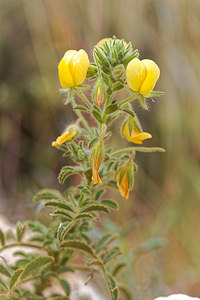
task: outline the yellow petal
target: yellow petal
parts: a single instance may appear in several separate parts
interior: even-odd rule
[[[155,80],[156,82],[159,78],[160,74],[160,70],[156,63],[152,60],[148,59],[145,59],[141,61],[144,65],[147,72],[147,73],[152,69],[153,69],[155,78]]]
[[[154,72],[152,68],[148,73],[144,82],[141,87],[139,93],[140,91],[140,94],[147,98],[150,97],[152,91],[156,83],[155,78]]]
[[[138,92],[140,89],[144,81],[146,76],[146,72],[144,64],[137,58],[134,58],[128,63],[126,71],[126,76],[127,82],[129,86],[134,92]]]
[[[121,182],[119,182],[120,180],[120,176],[121,170],[119,170],[116,175],[117,181],[117,185],[123,197],[124,196],[127,200],[129,195],[129,191],[128,182],[127,174],[126,172],[121,180]]]
[[[70,69],[69,65],[71,60],[73,57],[73,56],[78,52],[74,50],[70,50],[65,53],[58,66],[58,72],[61,86],[66,89],[67,88],[73,87],[75,85],[74,82]]]
[[[73,80],[75,85],[79,85],[82,84],[86,77],[87,72],[89,65],[89,59],[87,53],[82,49],[81,49],[73,56],[70,62],[70,69]]]

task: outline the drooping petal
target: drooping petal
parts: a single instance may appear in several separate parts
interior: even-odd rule
[[[125,173],[120,182],[120,178],[121,170],[119,170],[116,175],[117,183],[118,188],[123,197],[126,197],[124,198],[128,199],[129,193],[128,181],[127,177],[127,173]]]
[[[78,134],[79,130],[77,125],[71,125],[70,127],[69,125],[66,129],[63,133],[63,134],[57,137],[56,141],[52,142],[52,146],[57,147],[65,142],[66,142],[72,139]]]
[[[140,89],[145,79],[146,75],[146,70],[144,65],[138,58],[134,58],[128,63],[126,71],[126,76],[127,82],[130,88],[135,92],[139,92]]]

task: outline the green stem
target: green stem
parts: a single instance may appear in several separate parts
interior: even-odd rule
[[[127,147],[129,148],[124,148],[120,150],[113,152],[112,155],[113,156],[126,152],[132,152],[136,151],[143,152],[165,152],[165,149],[164,149],[160,147]]]
[[[45,249],[45,248],[38,245],[35,245],[27,243],[20,242],[18,243],[14,243],[3,246],[5,247],[0,248],[0,252],[4,251],[6,249],[14,247],[21,247],[21,246],[25,247],[29,247],[38,249],[44,251],[48,253],[47,249]]]
[[[88,100],[85,96],[80,90],[76,89],[77,94],[79,95],[91,110],[92,110],[92,106]]]
[[[105,282],[108,290],[108,293],[110,297],[108,297],[112,300],[113,300],[113,296],[112,289],[110,285],[110,283],[107,276],[105,268],[103,264],[101,264],[101,268]]]
[[[138,95],[139,94],[134,94],[136,95],[133,95],[130,97],[124,100],[119,103],[119,107],[121,108],[125,106],[131,101],[137,99]]]
[[[81,121],[84,126],[88,132],[91,138],[93,138],[93,133],[92,135],[91,129],[88,124],[83,115],[80,111],[76,110],[75,112]],[[76,104],[75,100],[73,98],[72,100],[72,105],[75,106]]]

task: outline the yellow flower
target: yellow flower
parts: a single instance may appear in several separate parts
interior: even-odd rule
[[[82,49],[78,51],[74,50],[69,50],[65,53],[58,66],[58,72],[61,86],[65,89],[76,86],[82,84],[86,77],[87,72],[89,65],[89,59],[87,53]]]
[[[52,142],[52,146],[57,147],[65,142],[66,142],[72,139],[78,134],[79,130],[77,125],[70,125],[72,126],[68,126],[65,130],[61,136],[57,137],[56,141]]]
[[[128,63],[126,71],[126,76],[127,82],[130,88],[135,92],[137,92],[143,96],[147,98],[150,97],[152,91],[160,75],[160,70],[159,68],[154,61],[147,59],[145,59],[141,61],[137,58],[134,58]]]
[[[94,183],[94,184],[101,183],[103,183],[102,182],[98,173],[98,170],[102,161],[103,157],[103,133],[102,136],[100,140],[96,146],[94,148],[91,155],[91,159],[92,175],[92,179]]]
[[[134,181],[134,176],[133,165],[132,160],[129,160],[128,163],[127,163],[118,170],[116,174],[117,185],[120,192],[121,192],[122,196],[128,199],[129,195],[129,192],[133,189]]]
[[[142,144],[142,141],[146,139],[152,138],[152,135],[146,132],[142,132],[142,129],[136,116],[134,117],[129,116],[125,121],[122,127],[122,132],[128,141],[132,142],[136,144]]]
[[[103,47],[103,43],[106,41],[107,42],[114,40],[111,38],[104,38],[100,40],[96,45],[96,47]],[[124,46],[126,47],[127,46],[127,42],[123,39],[122,39],[119,41],[123,41]]]

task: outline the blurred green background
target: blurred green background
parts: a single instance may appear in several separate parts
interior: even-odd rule
[[[139,226],[129,234],[124,247],[135,247],[138,243],[155,236],[166,236],[169,242],[163,249],[143,257],[136,266],[139,271],[138,280],[143,283],[147,294],[153,287],[152,282],[156,284],[157,293],[180,292],[200,297],[200,138],[199,134],[200,118],[199,84],[200,76],[200,0],[194,0],[70,0],[0,0],[0,147],[1,151],[0,162],[1,169],[0,182],[0,211],[14,221],[33,217],[34,209],[31,199],[33,195],[39,188],[48,187],[63,189],[57,182],[58,171],[66,161],[56,149],[51,148],[51,142],[60,134],[64,127],[76,118],[69,106],[63,106],[63,99],[59,92],[59,83],[57,73],[57,64],[67,49],[85,49],[92,60],[92,47],[102,38],[116,36],[132,42],[133,46],[139,50],[141,58],[154,59],[161,69],[161,75],[156,88],[166,93],[154,103],[149,102],[150,112],[145,112],[136,104],[136,109],[145,130],[152,133],[153,139],[145,144],[151,146],[161,146],[167,149],[167,153],[137,154],[136,160],[139,166],[136,178],[135,190],[127,202],[117,193],[113,196],[119,199],[121,207],[119,212],[113,213],[113,218],[120,227],[137,219]],[[120,125],[116,124],[114,130],[119,133]],[[117,147],[117,139],[114,146]]]

